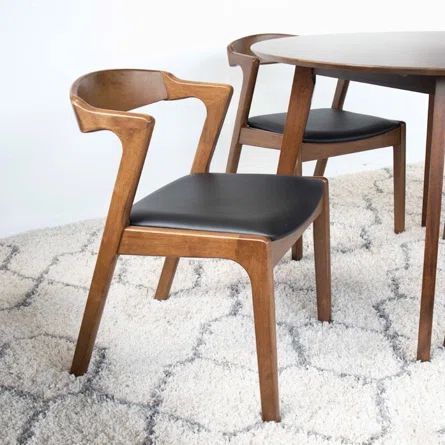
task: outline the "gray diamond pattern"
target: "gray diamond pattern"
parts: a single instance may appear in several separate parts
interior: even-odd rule
[[[389,169],[331,179],[333,323],[325,324],[316,321],[313,256],[310,233],[305,236],[305,258],[293,263],[287,255],[275,269],[279,373],[282,423],[261,423],[250,288],[246,273],[235,263],[219,260],[181,259],[171,298],[163,303],[151,299],[163,261],[159,258],[121,257],[116,271],[89,372],[78,379],[68,373],[102,230],[102,221],[90,221],[31,232],[0,240],[0,423],[0,443],[11,444],[331,444],[445,444],[445,351],[442,345],[445,324],[443,248],[441,241],[433,342],[432,362],[420,364],[415,358],[424,233],[420,225],[422,166],[409,166],[407,185],[407,231],[397,236],[392,232],[392,177]]]

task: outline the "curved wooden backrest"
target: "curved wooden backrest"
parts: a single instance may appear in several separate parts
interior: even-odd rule
[[[247,125],[249,115],[255,88],[258,73],[260,65],[265,64],[272,64],[275,62],[266,62],[252,52],[251,47],[254,44],[261,41],[286,37],[291,37],[294,35],[277,33],[266,33],[246,36],[229,43],[227,49],[228,58],[230,66],[240,66],[243,74],[243,81],[239,99],[239,103],[233,133],[231,147],[235,146],[239,144],[240,130]],[[232,162],[231,159],[232,154],[229,154],[229,162]]]
[[[252,52],[251,47],[254,44],[261,41],[274,39],[286,37],[294,37],[296,36],[291,34],[269,33],[259,34],[246,36],[236,40],[230,43],[227,48],[229,63],[232,66],[238,65],[241,61],[252,57],[258,60],[260,64],[270,64],[275,62],[266,62]]]
[[[262,59],[251,50],[251,46],[256,43],[267,40],[288,37],[295,37],[297,35],[276,33],[266,33],[260,34],[245,36],[230,43],[227,48],[228,58],[230,66],[241,66],[244,78],[243,83],[243,90],[240,97],[240,107],[242,110],[240,117],[245,125],[247,121],[248,115],[250,109],[259,66],[265,64],[272,64],[276,62],[267,62]],[[339,79],[336,88],[332,104],[332,109],[342,110],[349,85],[349,81],[345,80]]]
[[[207,113],[192,166],[191,173],[208,172],[232,93],[232,87],[228,85],[187,81],[179,79],[167,72],[131,69],[123,69],[94,72],[81,77],[71,87],[71,100],[81,132],[108,130],[116,134],[121,141],[123,150],[108,214],[105,231],[111,237],[120,237],[123,229],[128,225],[129,215],[145,160],[155,122],[154,118],[146,114],[129,112],[129,110],[163,100],[173,100],[194,97],[204,102]],[[111,241],[104,236],[103,242]]]
[[[97,108],[122,111],[127,111],[162,100],[167,99],[167,92],[164,83],[163,75],[161,71],[141,70],[117,69],[90,73],[78,79],[73,85],[71,92],[71,96],[76,96],[80,98],[90,105]]]
[[[225,117],[232,93],[232,87],[228,85],[188,81],[179,79],[170,73],[162,71],[131,69],[116,69],[90,73],[81,77],[75,81],[71,89],[71,99],[81,131],[85,132],[101,130],[111,130],[123,141],[124,137],[123,133],[134,132],[135,128],[143,128],[150,126],[152,131],[154,124],[154,119],[150,116],[138,113],[129,113],[130,110],[154,103],[163,100],[173,100],[194,97],[202,101],[206,107],[207,114],[193,165],[193,172],[208,170],[215,146]],[[149,141],[145,141],[147,147]]]

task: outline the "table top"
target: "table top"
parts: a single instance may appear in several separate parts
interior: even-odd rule
[[[445,32],[385,32],[381,33],[365,33],[310,35],[282,38],[264,41],[254,44],[251,48],[253,52],[266,61],[284,63],[308,67],[326,69],[340,69],[383,73],[424,75],[431,76],[445,76]]]

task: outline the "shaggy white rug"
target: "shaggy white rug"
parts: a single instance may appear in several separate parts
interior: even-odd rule
[[[312,244],[310,233],[305,238],[305,258],[300,262],[291,262],[288,256],[275,268],[282,423],[261,423],[250,289],[246,273],[235,263],[219,260],[181,260],[171,298],[163,303],[152,299],[162,263],[159,258],[121,257],[113,282],[89,373],[78,379],[68,373],[100,237],[102,221],[88,221],[57,228],[34,231],[0,241],[0,443],[5,444],[314,444],[445,444],[445,351],[442,345],[445,324],[443,250],[439,261],[438,286],[431,363],[417,363],[415,359],[424,234],[420,226],[422,168],[418,165],[408,169],[407,231],[397,236],[392,232],[392,178],[389,170],[347,176],[331,180],[333,324],[316,322]]]

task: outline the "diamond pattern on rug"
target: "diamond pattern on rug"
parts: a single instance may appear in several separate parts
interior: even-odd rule
[[[423,172],[421,166],[409,166],[407,182],[407,231],[396,236],[393,232],[392,173],[387,169],[336,178],[330,181],[331,205],[333,324],[316,321],[315,281],[311,230],[304,236],[305,256],[301,262],[291,262],[289,254],[275,267],[279,376],[282,423],[261,422],[250,287],[247,274],[238,264],[229,261],[181,259],[170,300],[159,302],[152,299],[162,265],[162,258],[122,257],[116,269],[89,372],[78,379],[68,374],[103,227],[103,221],[89,221],[17,235],[0,241],[0,442],[7,444],[149,444],[220,445],[270,444],[341,445],[445,444],[445,351],[442,344],[445,327],[445,280],[443,263],[439,258],[439,267],[431,363],[416,363],[415,357],[423,252],[424,229],[420,227]],[[445,243],[441,241],[440,258],[444,255]]]
[[[146,415],[143,409],[136,406],[131,406],[110,400],[103,396],[85,394],[83,395],[69,395],[50,404],[45,414],[39,416],[31,431],[33,435],[27,443],[32,444],[49,444],[53,445],[86,443],[95,444],[105,444],[114,443],[127,444],[142,443],[146,433]],[[93,431],[90,425],[96,425],[97,430]]]

